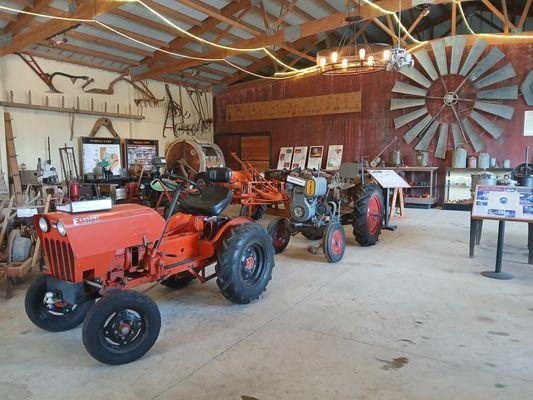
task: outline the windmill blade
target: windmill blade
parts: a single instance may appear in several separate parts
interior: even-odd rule
[[[408,131],[403,135],[404,139],[408,143],[412,142],[417,135],[425,129],[427,125],[431,122],[432,118],[432,116],[428,114],[414,126]]]
[[[420,72],[415,68],[402,68],[397,72],[399,72],[410,79],[424,87],[429,88],[432,84],[432,82],[428,79]]]
[[[438,74],[430,57],[426,49],[422,49],[414,53],[414,55],[427,73],[431,78],[432,80],[436,80],[438,78]]]
[[[422,96],[422,97],[426,96],[427,92],[427,90],[417,87],[411,85],[400,81],[396,81],[394,86],[392,90],[392,92],[399,93],[416,96]]]
[[[465,145],[465,143],[460,127],[457,123],[452,123],[452,133],[454,146],[455,148],[460,147]]]
[[[518,85],[514,85],[510,86],[504,87],[488,90],[478,92],[477,97],[479,99],[485,99],[508,100],[518,100]]]
[[[479,81],[474,83],[474,87],[478,89],[498,83],[505,80],[513,78],[516,76],[516,72],[510,63],[488,75]]]
[[[425,107],[418,109],[409,113],[400,116],[394,119],[395,130],[414,120],[428,113],[428,111],[426,107]]]
[[[464,49],[467,39],[466,37],[462,36],[454,36],[453,39],[451,57],[450,74],[457,74],[458,72],[463,53],[464,53]]]
[[[431,42],[431,47],[432,45],[434,55],[437,63],[437,66],[441,76],[448,75],[448,71],[446,55],[446,48],[445,39],[437,40]]]
[[[413,107],[420,106],[424,106],[425,104],[425,99],[398,99],[392,98],[391,101],[390,110],[394,110]]]
[[[499,139],[503,132],[503,128],[494,122],[488,119],[479,113],[473,110],[470,115],[470,118],[473,120],[486,131],[495,139]]]
[[[447,158],[446,157],[446,153],[448,138],[448,131],[449,131],[448,127],[448,123],[443,123],[440,127],[438,139],[437,144],[434,155],[438,158],[443,159]]]
[[[427,151],[432,140],[440,124],[439,120],[434,120],[431,124],[430,126],[424,134],[422,138],[415,147],[415,150],[420,151]]]
[[[474,104],[474,108],[484,111],[491,114],[496,115],[509,120],[512,118],[514,111],[514,107],[502,104],[497,104],[480,101],[476,101]]]
[[[496,47],[493,47],[487,55],[479,62],[471,73],[470,78],[472,82],[476,80],[493,66],[505,57],[504,53]]]
[[[467,76],[470,71],[473,67],[488,45],[486,41],[477,39],[471,48],[469,53],[459,73],[460,75]]]
[[[476,153],[482,150],[483,150],[485,146],[481,139],[480,139],[479,135],[476,134],[467,118],[464,118],[461,122],[464,129]]]

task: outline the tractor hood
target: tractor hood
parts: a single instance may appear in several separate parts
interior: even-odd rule
[[[119,249],[142,244],[146,237],[146,242],[152,242],[158,239],[164,227],[165,221],[155,210],[136,204],[115,205],[110,211],[78,213],[54,212],[34,216],[34,223],[41,239],[46,238],[68,241],[76,258],[80,259],[94,255],[115,251]],[[49,228],[48,232],[43,232],[39,227],[39,220],[42,216],[47,220]],[[57,228],[57,223],[61,223],[65,226],[66,236],[61,236]]]

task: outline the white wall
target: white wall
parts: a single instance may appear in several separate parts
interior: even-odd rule
[[[48,158],[46,149],[47,137],[50,137],[52,164],[61,172],[59,153],[58,148],[66,144],[75,148],[79,165],[80,161],[78,146],[80,137],[88,135],[99,116],[76,115],[74,125],[74,139],[70,142],[70,114],[0,107],[0,153],[1,169],[7,177],[7,165],[3,116],[4,110],[11,114],[19,165],[25,163],[28,169],[36,169],[38,156],[44,160]],[[81,88],[84,82],[80,80],[73,84],[68,78],[58,77],[54,78],[54,84],[63,94],[47,93],[48,88],[39,78],[18,56],[12,55],[0,58],[0,95],[2,100],[7,100],[8,91],[13,90],[14,102],[28,102],[28,89],[32,92],[32,104],[44,105],[44,97],[48,96],[50,106],[61,106],[61,96],[65,96],[65,107],[73,107],[78,96],[80,100],[80,108],[90,109],[90,99],[94,98],[94,109],[102,112],[106,101],[108,111],[116,111],[116,103],[120,104],[121,113],[126,113],[131,103],[132,113],[136,113],[137,108],[134,103],[134,89],[128,84],[123,82],[115,85],[114,95],[85,94]],[[161,135],[166,111],[166,100],[163,107],[155,108],[144,108],[142,112],[146,118],[141,121],[112,118],[113,125],[121,138],[154,139],[160,140],[160,155],[164,155],[165,146],[176,139],[170,129],[166,131],[166,139]],[[43,70],[49,73],[59,71],[75,75],[86,75],[96,80],[90,88],[107,88],[110,81],[117,77],[115,73],[44,59],[36,58]],[[156,81],[148,81],[149,89],[159,98],[166,98],[164,83]],[[185,88],[181,88],[184,107],[193,117],[185,122],[194,122],[197,117],[194,109],[188,98]],[[214,134],[212,130],[195,137],[202,141],[211,141]],[[170,85],[174,100],[179,101],[178,86]],[[112,137],[104,127],[96,137]],[[211,93],[208,101],[212,102]]]

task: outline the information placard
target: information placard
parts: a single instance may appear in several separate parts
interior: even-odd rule
[[[326,171],[335,171],[339,169],[341,165],[342,161],[343,149],[343,144],[339,145],[329,145],[328,152],[327,162],[326,167]]]
[[[472,218],[492,219],[528,222],[533,222],[533,188],[527,187],[501,186],[495,185],[477,185],[472,212]]]
[[[322,146],[311,146],[309,152],[309,157],[307,163],[307,168],[310,169],[321,169],[323,156],[323,151],[324,147]]]
[[[301,168],[305,168],[306,164],[308,147],[306,146],[301,146],[299,147],[295,147],[294,149],[294,153],[292,161],[291,169],[294,169],[299,167]]]
[[[277,169],[279,170],[286,169],[290,169],[291,167],[292,160],[294,148],[292,147],[281,147],[279,156],[278,160]]]
[[[81,137],[82,157],[82,170],[83,174],[94,173],[95,167],[104,168],[110,171],[114,175],[120,175],[122,166],[121,141],[120,139],[110,138],[103,138]]]
[[[411,186],[406,182],[404,178],[399,175],[396,171],[392,170],[368,170],[369,174],[376,180],[381,187],[386,188],[410,188]]]

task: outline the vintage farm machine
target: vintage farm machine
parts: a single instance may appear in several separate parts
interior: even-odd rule
[[[268,179],[261,173],[248,161],[241,160],[234,152],[230,154],[242,168],[238,171],[233,171],[231,182],[222,184],[233,191],[233,199],[232,204],[241,204],[240,216],[247,216],[255,220],[261,219],[265,213],[267,207],[271,206],[288,205],[290,201],[285,189],[285,182],[273,179]],[[205,180],[204,174],[197,174],[197,180]]]
[[[154,344],[159,334],[161,319],[157,305],[143,293],[159,284],[172,288],[182,288],[195,278],[203,283],[215,277],[222,293],[229,301],[241,304],[248,303],[258,298],[269,282],[274,264],[274,251],[271,239],[264,228],[245,217],[231,218],[219,215],[231,202],[233,193],[226,187],[214,185],[201,189],[193,182],[184,179],[175,191],[166,220],[154,210],[137,204],[118,205],[109,210],[78,213],[56,212],[37,215],[33,218],[43,245],[46,263],[43,275],[32,283],[26,294],[25,306],[28,317],[36,326],[49,331],[66,331],[83,323],[83,342],[89,354],[99,361],[109,364],[124,364],[142,357]],[[212,182],[227,183],[231,178],[231,170],[224,168],[212,168],[205,172]],[[131,289],[147,284],[152,284],[142,293]],[[215,271],[209,275],[205,268],[215,263]],[[180,201],[182,193],[188,195]]]
[[[384,207],[382,191],[378,185],[371,181],[369,175],[365,173],[363,169],[358,169],[357,164],[346,164],[345,168],[341,167],[340,171],[333,175],[320,171],[294,171],[287,175],[287,190],[292,193],[290,210],[291,214],[290,218],[279,217],[271,221],[267,229],[273,240],[276,253],[282,252],[289,243],[291,236],[300,233],[309,240],[322,240],[321,246],[328,262],[339,262],[345,253],[346,239],[343,225],[352,225],[354,238],[362,246],[370,246],[376,243],[380,235],[384,216]]]

